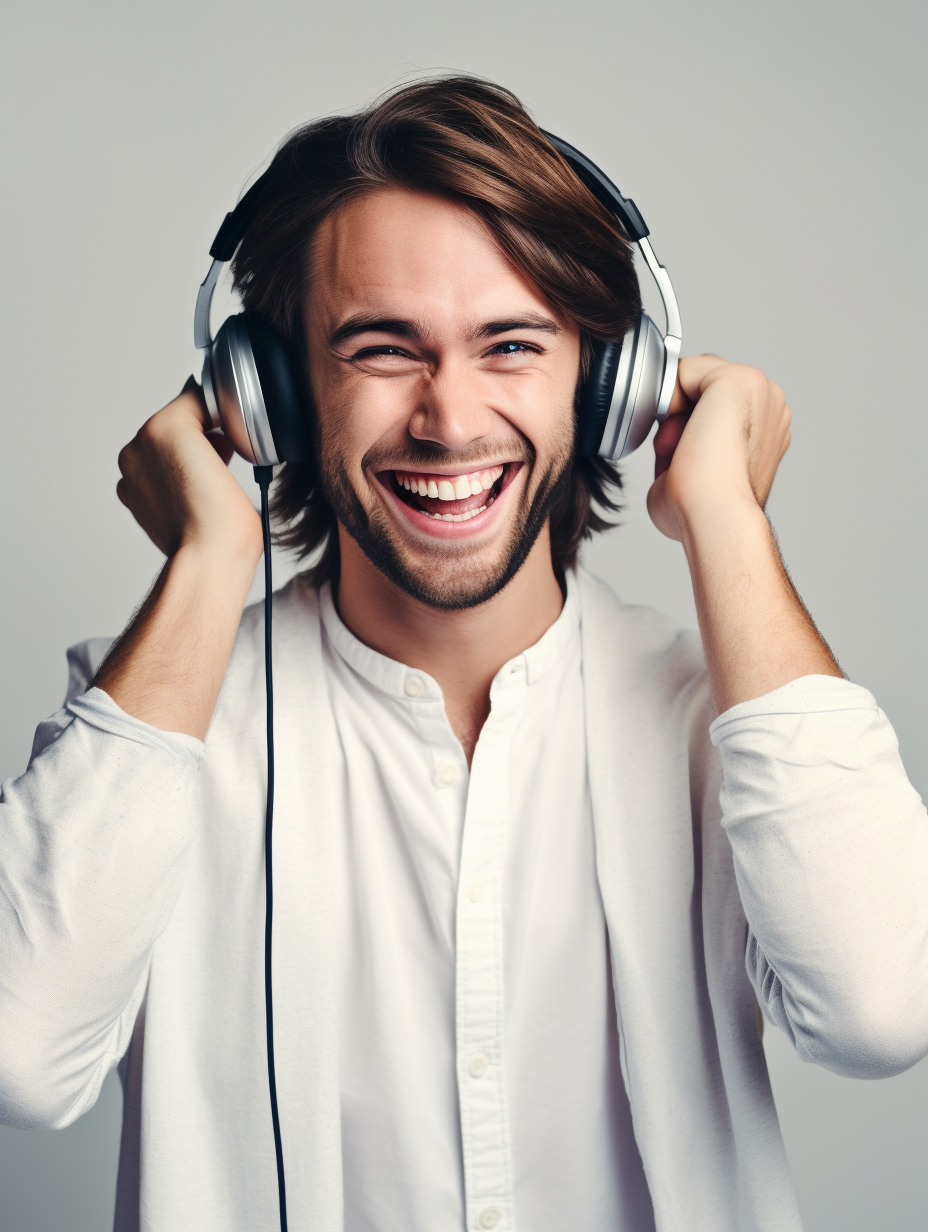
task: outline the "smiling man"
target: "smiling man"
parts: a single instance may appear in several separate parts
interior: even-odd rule
[[[234,267],[246,308],[272,324],[300,358],[314,459],[282,468],[275,502],[284,540],[312,562],[276,599],[277,771],[275,966],[277,1069],[291,1227],[319,1232],[565,1232],[785,1232],[799,1227],[757,1029],[757,1003],[807,1059],[862,1078],[899,1072],[928,1051],[928,841],[923,810],[900,765],[891,728],[867,692],[845,681],[790,584],[762,509],[790,436],[785,396],[758,371],[706,356],[682,360],[670,415],[658,430],[650,515],[687,552],[702,638],[622,602],[577,566],[577,548],[615,506],[617,471],[577,452],[576,394],[596,339],[621,339],[640,302],[627,238],[506,91],[456,77],[404,88],[361,115],[310,124],[282,146]],[[159,581],[122,638],[74,650],[69,706],[40,728],[29,771],[4,789],[0,909],[3,1112],[13,1124],[67,1125],[93,1103],[108,1068],[120,1061],[126,1097],[116,1228],[269,1231],[279,1218],[265,1079],[262,989],[264,745],[262,610],[243,608],[263,542],[255,508],[224,465],[229,455],[193,382],[122,451],[119,496],[168,558]]]

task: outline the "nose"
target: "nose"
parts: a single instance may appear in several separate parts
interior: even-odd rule
[[[480,374],[468,369],[468,364],[444,360],[425,374],[417,388],[417,400],[408,425],[409,434],[417,440],[434,444],[447,451],[460,451],[489,435],[498,427],[498,416],[487,401]]]

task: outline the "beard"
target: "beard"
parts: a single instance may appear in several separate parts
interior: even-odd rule
[[[461,471],[474,470],[483,462],[503,456],[521,460],[529,475],[519,506],[515,513],[505,542],[492,561],[480,560],[486,549],[436,541],[430,553],[435,566],[424,574],[405,557],[403,546],[383,509],[377,506],[369,516],[347,476],[347,469],[333,448],[320,448],[322,490],[337,518],[371,562],[390,581],[414,599],[431,608],[449,611],[477,607],[497,595],[515,576],[527,558],[550,515],[571,483],[572,448],[565,441],[545,470],[531,495],[528,490],[538,464],[535,452],[527,440],[520,438],[516,450],[509,441],[505,449],[486,447],[451,457],[447,451],[433,450],[419,442],[400,457],[372,450],[361,461],[365,475],[403,468],[426,471],[437,461],[459,463]]]

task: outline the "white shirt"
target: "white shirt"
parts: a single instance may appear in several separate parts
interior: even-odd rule
[[[334,771],[339,852],[337,904],[339,1043],[346,1232],[429,1232],[473,1228],[541,1232],[647,1232],[654,1220],[621,1073],[605,918],[596,876],[593,826],[586,762],[579,605],[572,576],[562,614],[537,644],[503,666],[490,687],[491,710],[476,746],[471,771],[445,713],[441,689],[431,677],[378,654],[358,641],[339,619],[327,587],[320,596],[323,650],[341,758]]]
[[[866,690],[836,678],[807,677],[713,718],[698,639],[652,611],[623,605],[601,582],[579,571],[584,719],[598,886],[607,925],[622,1069],[658,1232],[799,1232],[800,1225],[757,1030],[756,1003],[791,1039],[800,1057],[854,1077],[896,1074],[928,1052],[928,830],[924,809],[905,777],[891,727]],[[246,610],[205,745],[141,724],[88,684],[108,643],[93,642],[73,651],[70,704],[40,726],[29,770],[4,785],[0,807],[0,1120],[25,1127],[69,1125],[94,1103],[106,1073],[120,1060],[126,1096],[117,1201],[116,1232],[277,1232],[277,1194],[264,1047],[263,950],[263,821],[265,794],[263,618],[259,606]],[[275,596],[276,799],[275,804],[275,1052],[292,1232],[344,1232],[339,1007],[340,975],[338,747],[316,592],[299,578]],[[526,1141],[510,1094],[510,1138],[514,1168]],[[518,985],[506,974],[506,1010],[518,1009]]]

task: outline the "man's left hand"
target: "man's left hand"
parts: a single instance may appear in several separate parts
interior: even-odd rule
[[[648,494],[648,509],[654,524],[668,537],[683,541],[695,518],[717,515],[721,507],[749,503],[764,508],[778,467],[790,443],[791,414],[782,389],[755,368],[726,361],[708,354],[680,360],[677,385],[667,415],[655,435],[655,481]]]

